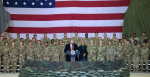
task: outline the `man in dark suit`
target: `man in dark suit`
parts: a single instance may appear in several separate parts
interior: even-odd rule
[[[82,41],[81,44],[82,45],[78,47],[79,52],[80,50],[79,61],[87,61],[87,53],[88,55],[87,51],[86,47],[87,48],[84,43],[84,41]]]
[[[78,50],[77,46],[78,45],[74,44],[74,40],[72,38],[70,41],[70,44],[67,44],[65,47],[64,53],[65,52],[66,54],[66,50],[67,51],[70,50],[68,51],[74,50],[74,51]],[[71,57],[68,55],[66,55],[66,61],[71,61]],[[75,58],[75,61],[77,61],[77,55]]]

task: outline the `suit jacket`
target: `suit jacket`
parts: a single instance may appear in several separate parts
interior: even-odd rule
[[[65,52],[69,50],[70,52],[71,50],[70,43],[69,45],[68,43],[65,47],[65,48],[64,52],[67,53]],[[77,45],[75,44],[73,44],[73,50],[76,50],[74,51],[78,50]],[[66,61],[71,61],[71,59],[69,55],[66,55]],[[75,61],[77,61],[77,55],[75,58]]]
[[[80,52],[79,59],[83,59],[84,52],[86,55],[85,57],[84,55],[85,59],[87,59],[87,53],[88,55],[87,50],[86,48],[88,47],[84,45],[84,51],[82,45],[78,47],[78,49]]]

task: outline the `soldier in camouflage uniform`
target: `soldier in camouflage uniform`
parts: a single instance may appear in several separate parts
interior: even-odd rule
[[[147,73],[148,71],[148,60],[150,52],[148,48],[147,46],[146,48],[146,44],[147,43],[143,42],[143,47],[140,48],[140,52],[141,58],[140,63],[141,67],[140,65],[141,72],[143,72],[143,65],[145,62],[145,68]]]
[[[142,46],[144,39],[149,39],[146,37],[146,33],[144,31],[142,34],[142,37],[138,38],[140,39],[140,45]]]
[[[115,48],[116,50],[116,58],[114,59],[119,60],[123,60],[124,58],[124,54],[123,45],[122,47],[121,42],[119,42],[117,47]]]
[[[132,38],[134,42],[134,40],[137,40],[138,44],[137,42],[138,45],[140,41],[138,37],[136,37],[136,33],[133,33],[132,36],[134,36],[129,39],[131,41]]]
[[[66,55],[64,51],[65,49],[65,43],[63,41],[61,45],[60,43],[59,51],[60,49],[60,61],[66,61]]]
[[[88,45],[90,42],[90,38],[88,38],[88,33],[86,33],[85,36],[85,38],[83,39],[85,43],[85,45]]]
[[[10,42],[8,42],[8,44],[11,48],[12,45],[12,42],[14,42],[14,38],[12,36]]]
[[[1,72],[1,63],[2,51],[2,47],[4,46],[0,46],[0,74]]]
[[[93,37],[94,44],[97,46],[99,42],[97,41],[99,41],[98,32],[95,32],[95,37]]]
[[[32,41],[29,41],[29,45],[27,46],[26,47],[26,51],[27,59],[30,60],[34,60],[34,47],[32,45]]]
[[[50,45],[49,47],[47,42],[45,42],[45,44],[42,57],[43,57],[43,60],[51,60],[51,56],[52,56]]]
[[[115,40],[113,44],[114,47],[117,47],[119,42],[118,38],[115,38]]]
[[[105,45],[109,45],[109,41],[111,41],[111,40],[108,36],[107,40],[107,44]],[[111,44],[112,44],[112,43],[111,42]]]
[[[38,42],[37,37],[37,35],[35,33],[33,37],[34,38],[36,43]]]
[[[53,38],[56,43],[56,45],[59,45],[59,39],[55,37],[57,37],[55,33],[53,36],[55,38]]]
[[[112,40],[111,38],[112,44],[114,43],[116,38],[116,34],[114,32],[113,36]]]
[[[68,38],[66,33],[64,33],[64,38],[63,38],[60,40],[66,44],[69,44],[69,38]]]
[[[11,36],[12,36],[10,32],[9,35],[7,36],[10,36],[6,39],[6,43],[7,41],[9,43],[11,40]]]
[[[51,44],[50,38],[47,37],[47,33],[44,33],[44,38],[43,36],[44,40],[44,44],[46,42],[49,44],[47,45]]]
[[[109,60],[114,60],[116,55],[116,51],[114,46],[112,46],[112,42],[110,41],[109,41],[107,46],[106,47],[106,59]]]
[[[78,36],[78,32],[76,30],[75,35],[72,39],[73,39],[75,44],[78,44],[80,41],[80,37]]]
[[[5,40],[3,40],[3,37],[0,37],[0,46],[4,46]]]
[[[101,41],[103,41],[103,45],[107,45],[107,34],[105,32],[104,37],[105,38]]]
[[[126,40],[126,35],[124,33],[123,38],[123,39],[119,41],[122,43],[123,45],[125,38]]]
[[[24,47],[23,42],[20,42],[20,45],[18,45],[18,50],[19,50],[18,54],[19,58],[19,65],[20,71],[22,71],[22,67],[25,61],[25,45]]]
[[[18,46],[20,43],[20,33],[17,33],[17,39],[16,37],[14,41],[16,46]]]
[[[44,38],[41,38],[40,43],[43,48],[44,48],[45,44],[44,42]]]
[[[12,41],[12,46],[10,48],[10,52],[9,52],[11,63],[12,72],[15,73],[16,73],[17,66],[18,60],[18,52],[19,52],[17,47],[15,47],[15,43],[13,42]]]
[[[51,59],[53,61],[59,61],[59,57],[60,53],[59,47],[57,46],[55,41],[54,41],[52,46],[51,49],[52,56]]]
[[[97,60],[96,56],[97,58],[97,47],[95,45],[93,40],[90,40],[90,44],[88,45],[87,46],[87,52],[89,53],[87,57],[88,57],[88,61],[96,61]]]
[[[132,46],[129,42],[128,40],[126,43],[126,45],[124,49],[125,53],[124,52],[125,56],[125,58],[124,61],[125,59],[125,64],[127,68],[131,71],[131,63],[132,59],[133,47]],[[128,62],[128,67],[127,65]]]
[[[79,47],[80,46],[82,41],[83,41],[83,38],[80,38],[80,42],[76,45]]]
[[[97,51],[98,49],[97,54],[97,61],[101,61],[105,60],[105,55],[106,57],[105,52],[105,50],[106,46],[104,46],[102,40],[99,40],[99,45],[97,47]]]
[[[6,70],[9,74],[10,68],[10,59],[9,55],[10,47],[8,46],[8,42],[5,42],[5,45],[2,49],[2,56],[3,54],[2,58],[3,62],[4,73],[6,73]]]
[[[24,45],[28,45],[28,44],[31,39],[29,39],[29,34],[26,34],[26,39],[24,41]]]
[[[41,47],[40,45],[40,41],[38,41],[36,46],[34,48],[35,57],[36,61],[42,61],[43,49],[42,45]]]
[[[50,44],[49,45],[50,48],[53,44],[54,40],[54,39],[52,39]]]
[[[124,42],[122,44],[123,47],[126,46],[126,41],[128,40],[124,39]]]
[[[137,73],[139,68],[140,55],[140,45],[137,45],[137,41],[135,40],[134,39],[133,52],[132,58],[133,64],[133,72],[135,72],[135,68]]]
[[[32,38],[32,46],[34,47],[38,46],[37,45],[35,38]]]

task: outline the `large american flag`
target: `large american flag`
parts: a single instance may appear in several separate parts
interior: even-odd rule
[[[30,36],[31,39],[34,34],[37,34],[38,41],[42,37],[44,32],[48,33],[48,37],[52,39],[53,38],[53,34],[57,34],[57,38],[61,39],[62,37],[63,39],[63,33],[67,33],[69,38],[73,37],[74,36],[74,32],[77,31],[79,32],[79,36],[84,38],[85,37],[85,33],[89,33],[89,37],[94,37],[95,35],[94,34],[95,32],[99,32],[99,37],[103,37],[103,33],[107,33],[107,36],[111,38],[113,37],[113,33],[117,33],[116,34],[119,40],[120,39],[122,38],[123,16],[127,9],[129,4],[130,0],[3,0],[3,4],[7,12],[8,11],[11,15],[11,22],[8,29],[5,31],[13,34],[11,35],[15,38],[17,37],[17,33],[20,33],[22,38],[26,38],[26,36],[27,32]]]

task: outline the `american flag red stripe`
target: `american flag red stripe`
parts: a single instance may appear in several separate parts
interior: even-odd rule
[[[19,14],[21,15],[17,14],[11,14],[11,20],[15,20],[30,21],[46,21],[61,20],[113,20],[117,19],[115,20],[119,19],[123,19],[123,13],[117,13],[119,14],[114,13],[116,14],[61,14],[47,15],[31,15],[27,14],[29,15]]]
[[[12,33],[12,34],[14,38],[18,37],[16,35],[17,33],[21,33],[21,37],[25,38],[25,34],[27,33],[32,36],[33,34],[37,34],[39,39],[42,37],[44,32],[47,32],[49,38],[53,38],[52,34],[56,33],[58,38],[60,39],[63,38],[63,33],[68,33],[68,37],[70,38],[74,36],[73,33],[73,32],[77,31],[79,32],[79,36],[84,38],[84,33],[89,33],[89,37],[93,37],[95,32],[99,32],[100,33],[99,36],[102,37],[103,37],[103,33],[107,33],[109,35],[107,36],[111,38],[114,36],[111,34],[116,33],[119,40],[120,39],[122,38],[123,19],[123,15],[127,9],[130,2],[130,0],[55,0],[55,8],[23,8],[9,7],[5,7],[7,11],[11,13],[11,20],[12,20],[9,27],[6,31]]]

